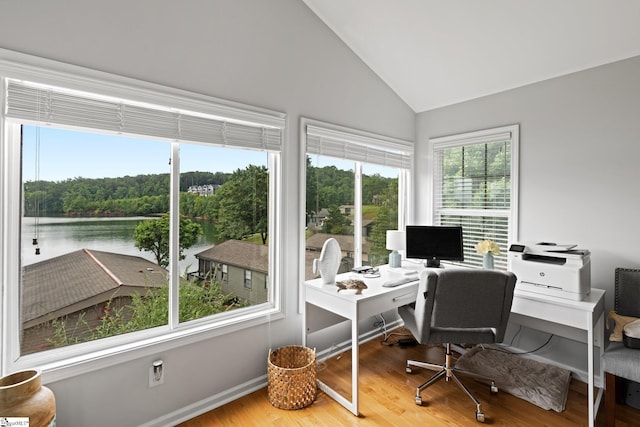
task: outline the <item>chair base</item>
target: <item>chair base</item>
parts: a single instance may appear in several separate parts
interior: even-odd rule
[[[489,377],[474,373],[457,369],[452,365],[452,359],[451,344],[447,343],[446,345],[445,364],[443,365],[411,360],[407,360],[406,373],[412,373],[412,367],[417,367],[438,371],[425,382],[417,387],[415,399],[416,404],[422,405],[422,401],[421,392],[425,389],[443,378],[448,382],[453,378],[460,388],[473,400],[476,405],[476,420],[480,422],[485,422],[485,417],[480,402],[472,393],[456,373],[457,372],[463,373],[479,380],[490,382],[490,390],[492,394],[498,393],[498,389],[493,379]]]

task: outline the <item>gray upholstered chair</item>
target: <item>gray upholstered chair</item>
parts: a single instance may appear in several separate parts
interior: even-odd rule
[[[444,377],[448,382],[452,377],[457,383],[476,404],[476,421],[485,422],[480,403],[456,374],[456,369],[452,363],[451,344],[486,344],[503,342],[510,313],[516,280],[514,273],[493,270],[467,269],[450,268],[437,271],[428,269],[421,276],[416,303],[400,307],[398,311],[404,322],[406,328],[410,330],[420,344],[445,344],[446,350],[444,365],[408,360],[406,369],[409,374],[414,366],[439,371],[417,388],[415,399],[417,405],[422,405],[421,391]],[[491,381],[491,392],[496,394],[497,388],[491,379],[467,372],[470,376]]]
[[[610,342],[604,353],[602,361],[606,379],[605,403],[606,417],[606,426],[611,427],[615,425],[615,406],[617,401],[622,401],[621,394],[623,384],[621,378],[633,381],[640,382],[640,350],[625,347],[622,342]],[[615,286],[614,309],[616,313],[623,316],[640,317],[640,269],[615,268]]]

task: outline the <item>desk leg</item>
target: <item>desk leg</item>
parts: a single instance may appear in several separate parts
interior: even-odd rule
[[[359,363],[359,344],[358,311],[357,304],[354,304],[353,310],[349,317],[352,326],[351,341],[351,346],[352,358],[351,362],[352,366],[352,375],[351,379],[352,385],[352,396],[350,401],[319,379],[317,379],[317,386],[330,397],[337,401],[341,405],[357,416],[359,415],[358,402],[358,385]]]
[[[588,319],[588,337],[587,341],[588,351],[588,392],[589,426],[593,427],[595,418],[594,409],[594,339],[593,314],[589,312]]]
[[[355,312],[352,318],[352,394],[352,406],[351,410],[357,417],[359,414],[358,406],[359,400],[358,389],[359,367],[359,345],[358,308],[356,304],[355,308]]]
[[[589,426],[593,427],[595,422],[604,391],[605,386],[604,381],[604,372],[602,364],[602,358],[604,351],[604,312],[600,315],[597,321],[598,341],[598,349],[596,350],[593,317],[593,313],[589,313],[588,345],[588,355],[589,397]],[[595,383],[594,379],[595,371],[594,363],[596,351],[598,350],[599,374],[602,386],[598,387],[598,392],[594,400],[594,391]]]

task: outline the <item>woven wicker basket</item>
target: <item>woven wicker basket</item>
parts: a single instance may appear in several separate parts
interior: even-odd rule
[[[274,351],[270,350],[268,360],[268,394],[269,402],[275,407],[282,409],[300,409],[306,407],[314,401],[317,393],[316,376],[316,362],[315,351],[302,346],[285,346]]]

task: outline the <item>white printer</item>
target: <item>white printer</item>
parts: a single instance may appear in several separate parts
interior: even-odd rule
[[[508,269],[514,273],[517,277],[516,289],[524,291],[554,296],[577,301],[582,301],[590,292],[591,285],[590,260],[590,251],[582,249],[574,249],[577,245],[561,245],[553,243],[542,242],[531,244],[511,244],[508,253]]]

